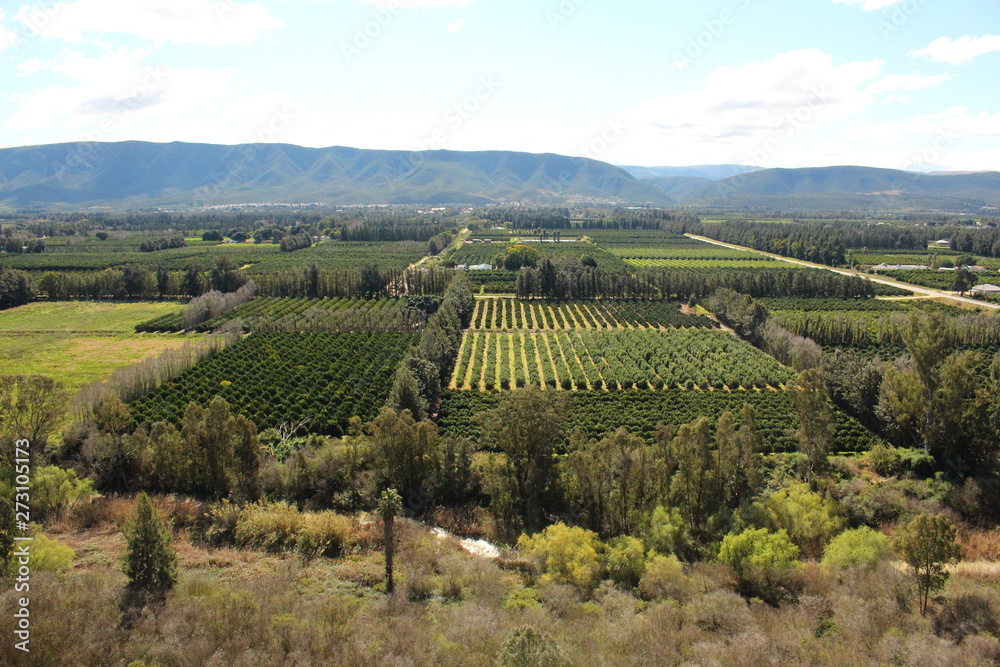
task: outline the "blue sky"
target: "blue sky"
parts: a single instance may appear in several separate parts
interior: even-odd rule
[[[711,0],[707,2],[604,0],[70,0],[62,3],[6,4],[0,12],[0,95],[0,147],[87,140],[187,141],[232,144],[252,141],[394,149],[518,150],[588,156],[617,164],[666,165],[733,163],[785,167],[857,164],[924,171],[1000,169],[1000,0]]]

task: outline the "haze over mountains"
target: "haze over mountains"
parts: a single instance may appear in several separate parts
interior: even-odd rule
[[[132,208],[262,204],[478,204],[520,202],[540,204],[591,203],[825,210],[913,209],[981,213],[1000,205],[1000,172],[933,175],[863,167],[836,167],[764,170],[738,165],[710,165],[690,167],[617,167],[600,161],[549,154],[534,154],[504,151],[393,151],[346,148],[307,148],[284,144],[216,145],[212,144],[123,142],[119,143],[75,143],[0,149],[0,205],[12,208],[80,209],[93,207]]]

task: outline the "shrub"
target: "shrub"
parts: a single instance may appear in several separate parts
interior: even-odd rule
[[[419,602],[428,600],[433,596],[434,588],[430,579],[422,576],[418,576],[407,582],[406,590],[406,597],[409,602]]]
[[[538,569],[542,574],[541,581],[572,585],[585,594],[590,593],[600,580],[602,572],[601,553],[603,546],[596,533],[579,527],[569,527],[562,523],[557,523],[548,527],[541,533],[531,536],[523,535],[518,539],[517,548],[528,559],[534,561]]]
[[[738,535],[730,533],[722,540],[718,560],[732,567],[736,576],[740,593],[747,597],[756,596],[771,604],[775,604],[790,594],[791,577],[798,568],[799,548],[793,544],[783,529],[775,533],[763,529],[749,529]]]
[[[873,567],[884,559],[890,550],[889,540],[886,536],[865,526],[856,529],[845,531],[833,539],[826,547],[822,562],[824,566],[835,568],[864,567]]]
[[[537,591],[533,588],[516,588],[509,593],[504,603],[504,609],[512,611],[515,610],[534,609],[539,608],[543,605]]]
[[[686,597],[691,581],[684,573],[683,564],[673,555],[661,555],[653,553],[646,566],[645,571],[638,585],[640,595],[647,600],[682,599]]]
[[[496,667],[568,667],[570,663],[549,633],[539,631],[530,626],[523,626],[512,631],[505,640],[497,656],[495,663]]]
[[[896,448],[878,444],[869,451],[866,458],[869,464],[875,472],[882,476],[891,476],[896,474],[902,469],[902,457]]]
[[[818,557],[829,540],[844,529],[846,522],[837,504],[830,498],[825,499],[817,493],[811,492],[807,484],[796,484],[770,494],[754,504],[749,514],[755,524],[775,532],[784,531],[792,542],[808,557]]]
[[[208,511],[208,524],[204,536],[207,542],[216,546],[226,544],[236,543],[236,530],[239,523],[241,508],[237,505],[231,503],[227,498],[210,507]]]
[[[705,631],[722,633],[735,636],[752,621],[745,600],[730,592],[721,590],[708,593],[693,601],[689,608],[689,612],[696,625]]]
[[[996,611],[988,598],[982,595],[973,593],[961,594],[946,602],[934,618],[933,625],[935,634],[947,637],[958,643],[962,641],[966,636],[987,633],[1000,638],[1000,625]]]
[[[304,515],[304,523],[297,538],[300,544],[304,538],[307,544],[311,546],[314,555],[320,555],[330,558],[336,558],[341,556],[352,546],[354,533],[351,519],[331,511],[324,511],[318,513]]]
[[[692,544],[689,532],[679,510],[674,507],[665,508],[658,505],[651,514],[646,534],[645,543],[650,550],[662,554],[673,554],[686,560],[692,555]]]
[[[646,566],[645,550],[642,541],[630,536],[619,536],[609,542],[605,555],[605,564],[608,577],[618,585],[629,589],[637,587],[645,572]]]
[[[30,564],[32,571],[45,571],[64,572],[71,568],[75,552],[68,546],[37,532],[32,540],[30,548],[31,557]]]
[[[32,482],[31,497],[35,518],[58,518],[63,512],[76,506],[90,501],[96,495],[90,479],[79,479],[75,471],[61,468],[57,466],[45,466],[35,470]]]
[[[273,551],[277,551],[294,547],[297,536],[304,523],[304,518],[297,508],[283,502],[249,504],[241,509],[234,533],[235,542],[241,546],[257,548]]]

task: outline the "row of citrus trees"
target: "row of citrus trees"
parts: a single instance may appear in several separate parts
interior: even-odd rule
[[[195,329],[200,332],[212,331],[235,319],[242,320],[245,330],[265,329],[295,331],[325,330],[329,331],[372,330],[406,331],[422,325],[427,316],[420,310],[406,309],[407,300],[403,298],[366,299],[343,297],[337,298],[263,297],[255,299],[200,324]],[[136,325],[136,332],[177,332],[184,329],[181,313],[170,313]]]
[[[665,301],[629,300],[548,302],[522,301],[511,299],[482,299],[477,302],[477,307],[472,320],[472,329],[533,330],[607,329],[646,327],[712,327],[717,326],[712,320],[704,316],[682,313],[680,303]]]
[[[630,391],[626,392],[576,391],[568,394],[567,436],[577,430],[592,438],[599,438],[620,428],[624,428],[648,441],[653,441],[661,424],[679,426],[704,416],[714,422],[725,412],[740,413],[744,405],[749,404],[755,409],[757,425],[763,442],[763,452],[795,452],[798,447],[792,436],[798,426],[794,407],[785,391],[739,392],[711,391]],[[442,433],[470,438],[474,443],[480,440],[482,425],[476,415],[495,408],[504,394],[497,392],[452,391],[445,391],[437,421]],[[863,452],[884,441],[869,432],[852,417],[837,410],[835,414],[836,426],[832,450],[840,452]]]
[[[578,330],[525,333],[470,331],[465,338],[451,383],[454,388],[489,390],[528,386],[570,389],[590,389],[613,390],[636,388],[666,389],[680,387],[688,389],[725,389],[778,387],[792,378],[792,373],[762,352],[726,333],[691,329],[626,329],[599,331]]]
[[[306,421],[310,432],[329,435],[340,435],[345,432],[349,418],[358,416],[367,421],[375,416],[387,397],[397,365],[409,348],[420,339],[417,334],[357,333],[256,333],[151,391],[131,404],[133,417],[138,422],[179,422],[189,401],[206,406],[216,394],[226,399],[236,413],[244,415],[262,429]]]

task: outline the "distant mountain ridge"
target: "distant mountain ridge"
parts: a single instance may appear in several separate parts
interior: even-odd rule
[[[423,152],[370,150],[343,147],[308,148],[284,144],[213,145],[175,142],[167,144],[128,141],[117,143],[73,143],[0,149],[0,203],[15,207],[42,206],[81,207],[85,206],[132,207],[229,205],[254,203],[391,204],[484,204],[516,201],[559,204],[573,201],[665,205],[673,200],[650,184],[641,182],[622,169],[599,161],[551,154],[533,154],[504,151],[457,152],[444,150]]]
[[[897,170],[855,166],[763,170],[738,175],[705,184],[686,193],[680,200],[686,205],[819,210],[866,210],[881,208],[896,210],[921,209],[973,213],[1000,206],[1000,172],[926,174]]]
[[[557,155],[502,151],[386,151],[342,147],[308,148],[285,144],[214,145],[175,142],[166,144],[129,141],[117,143],[72,143],[0,149],[0,206],[46,209],[194,207],[257,204],[483,204],[516,202],[534,204],[619,204],[748,210],[885,211],[927,210],[997,215],[1000,207],[1000,172],[961,172],[929,174],[855,166],[788,169],[760,169],[738,165],[708,165],[692,167],[618,167],[595,160]]]

